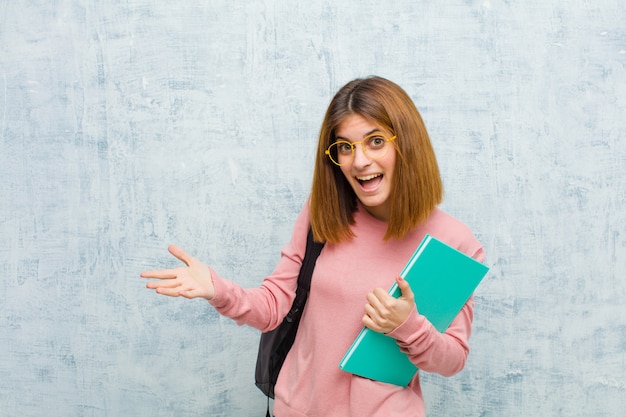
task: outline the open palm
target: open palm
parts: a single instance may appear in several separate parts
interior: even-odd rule
[[[181,296],[187,298],[204,298],[208,300],[212,299],[215,293],[211,272],[208,266],[192,257],[183,250],[177,246],[171,245],[167,249],[172,255],[184,263],[186,266],[170,269],[147,271],[141,272],[140,277],[156,279],[158,280],[148,282],[146,287],[154,290],[159,294],[174,297]]]

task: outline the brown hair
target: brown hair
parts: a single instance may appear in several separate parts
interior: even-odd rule
[[[346,117],[355,114],[370,120],[380,127],[398,137],[392,142],[397,152],[395,171],[391,194],[390,215],[385,239],[401,239],[417,226],[424,223],[433,210],[442,201],[443,187],[435,154],[422,118],[408,94],[395,83],[380,77],[370,77],[351,81],[337,92],[327,110],[320,131],[314,171],[311,198],[311,225],[316,241],[335,243],[352,239],[354,235],[350,227],[354,222],[353,214],[357,205],[356,195],[339,168],[328,159],[325,151],[335,139],[336,130]]]

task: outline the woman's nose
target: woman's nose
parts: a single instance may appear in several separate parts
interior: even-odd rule
[[[366,154],[362,144],[357,144],[354,149],[354,157],[353,164],[357,166],[367,166],[370,162],[371,164],[371,160]]]

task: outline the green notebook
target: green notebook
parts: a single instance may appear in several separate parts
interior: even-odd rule
[[[405,267],[400,274],[410,285],[415,295],[415,300],[419,313],[427,318],[439,332],[444,332],[461,310],[489,269],[487,266],[429,235],[426,235]],[[395,339],[369,329],[363,328],[338,366],[343,370],[364,377],[405,387],[411,380],[417,371],[417,367],[411,363],[407,355],[401,351]],[[388,292],[397,299],[402,293],[395,282]]]

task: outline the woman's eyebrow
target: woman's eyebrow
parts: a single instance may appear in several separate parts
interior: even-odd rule
[[[378,128],[376,128],[372,130],[364,135],[363,138],[367,137],[375,133],[381,132],[382,131]],[[336,139],[341,139],[343,140],[350,141],[350,139],[346,137],[340,136],[336,136]]]

